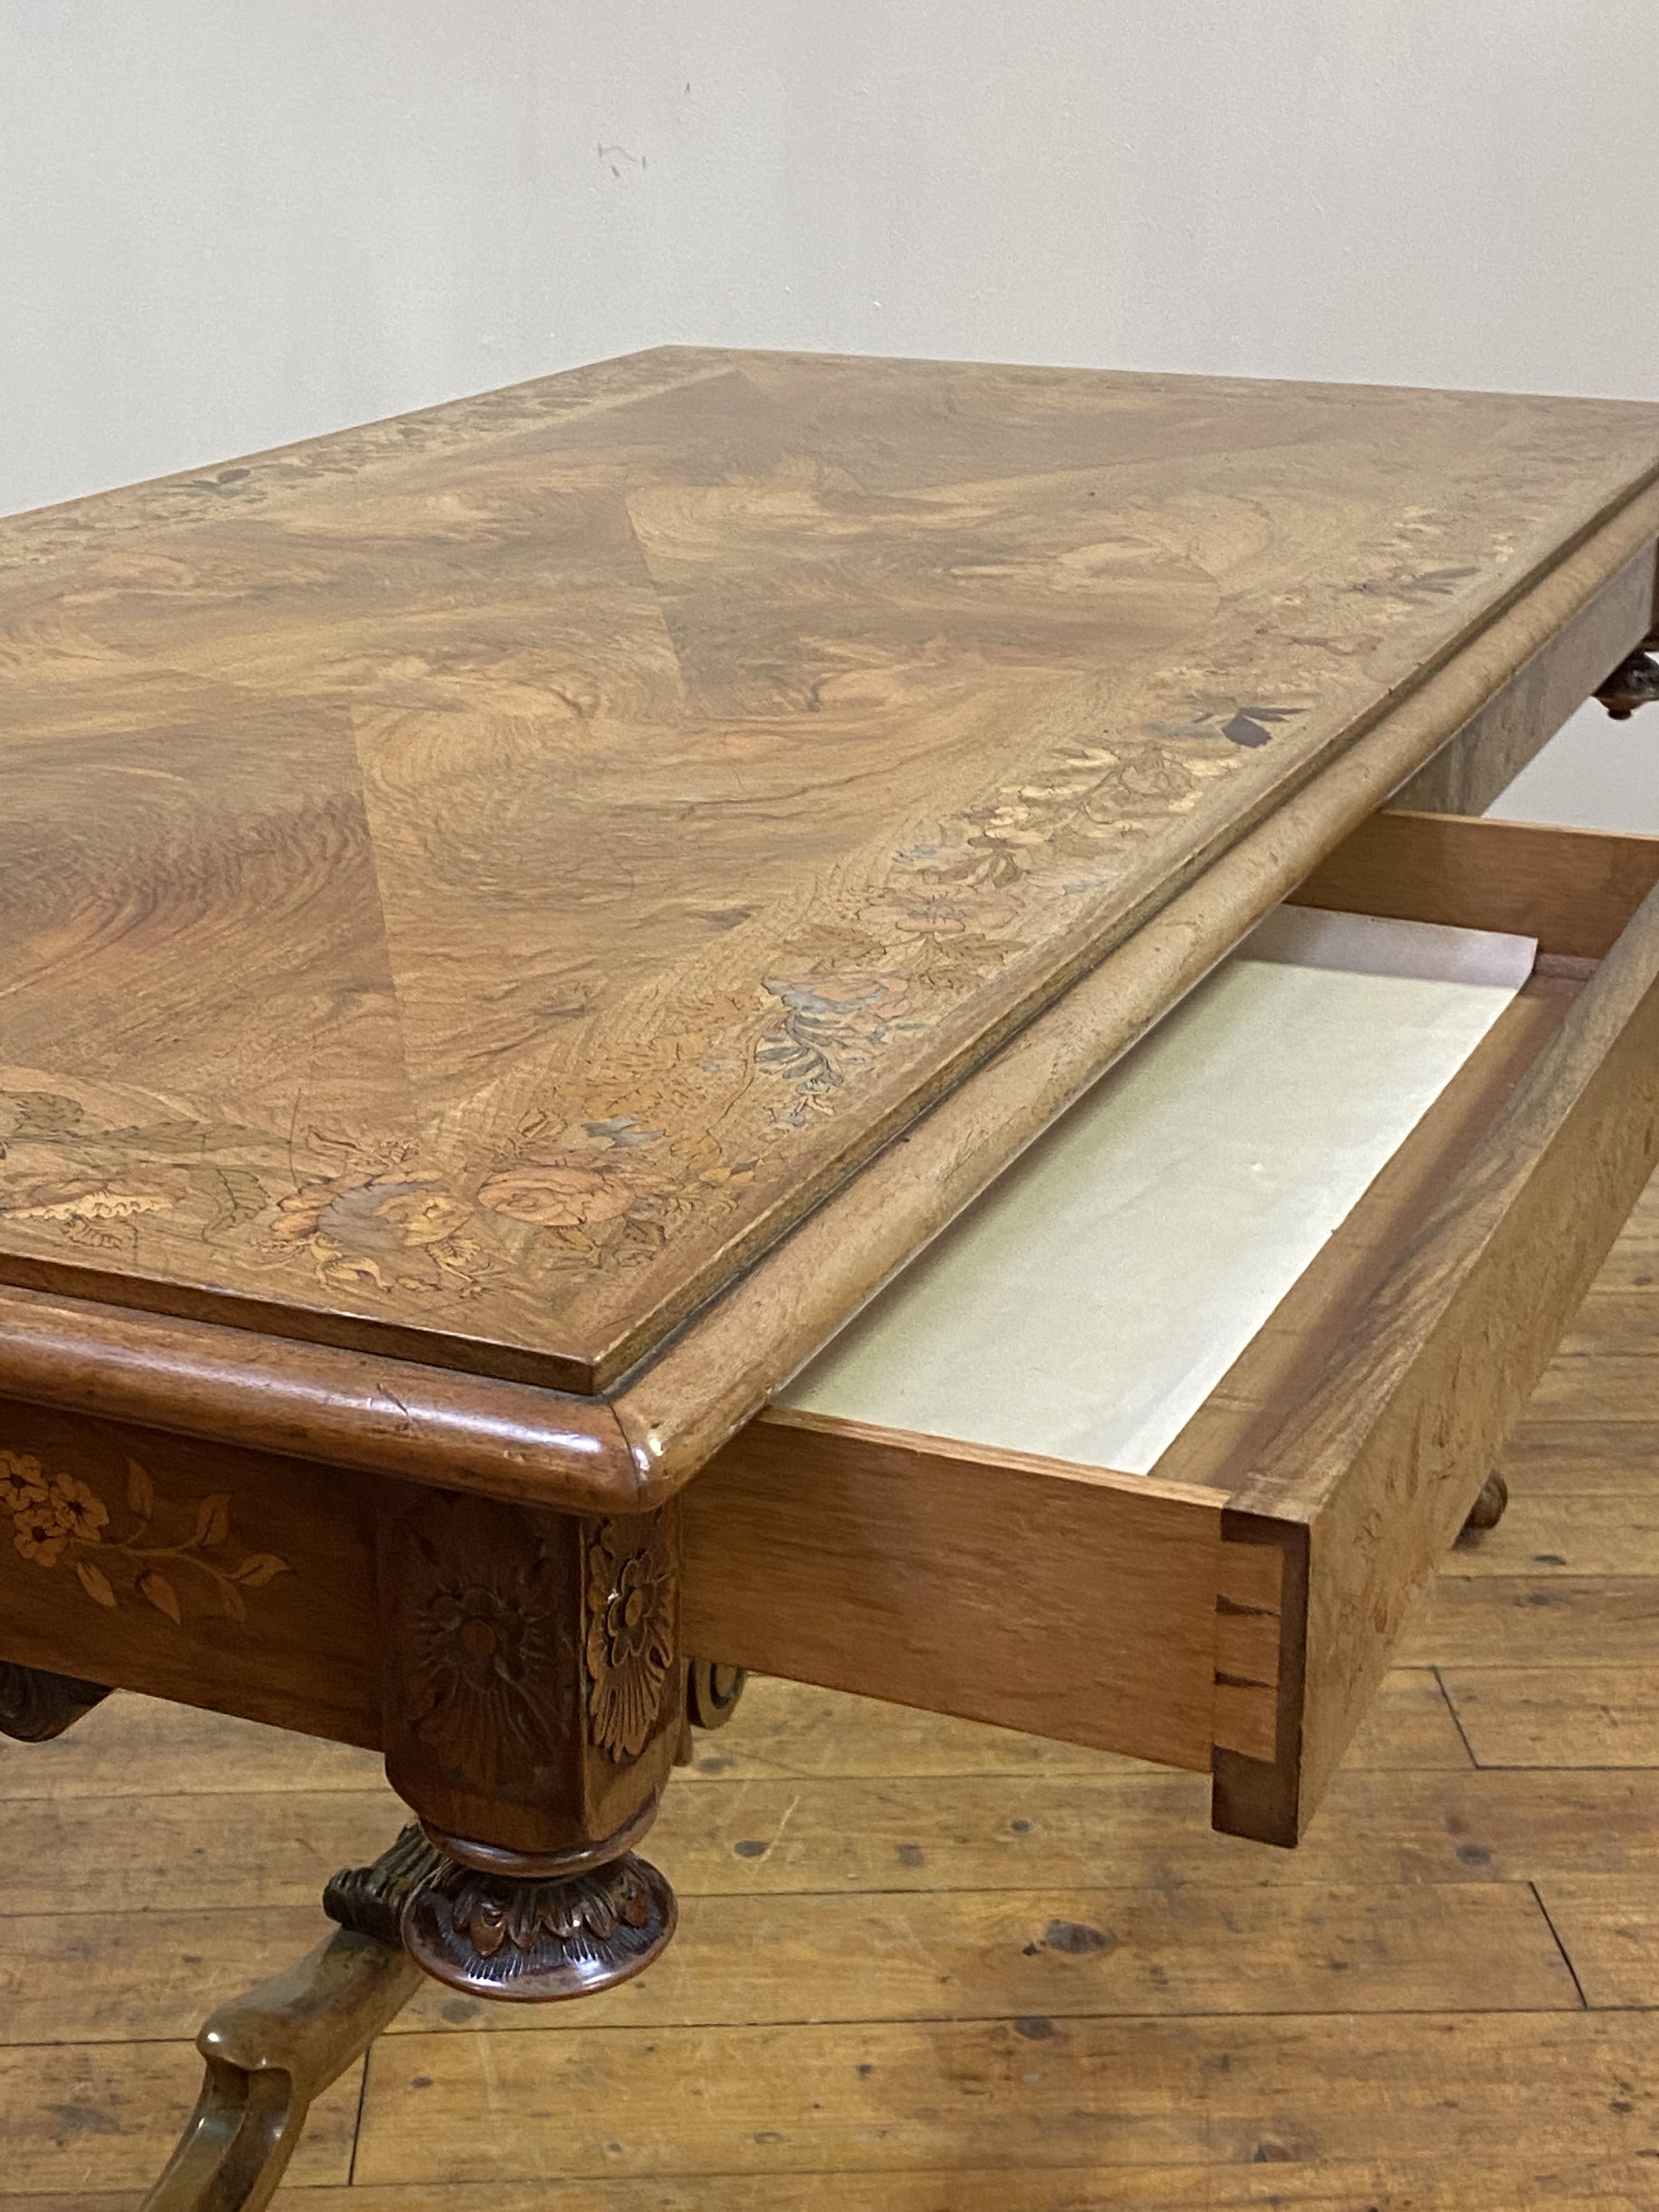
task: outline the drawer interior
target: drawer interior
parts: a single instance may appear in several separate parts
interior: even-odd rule
[[[1538,949],[1533,938],[1306,908],[1278,909],[882,1294],[781,1396],[786,1407],[1145,1475],[1179,1434],[1443,1091],[1491,1033],[1531,974]]]
[[[781,1403],[747,1426],[687,1492],[689,1627],[694,1647],[762,1668],[1215,1771],[1218,1824],[1277,1841],[1295,1840],[1380,1674],[1407,1606],[1458,1528],[1496,1449],[1659,1154],[1659,841],[1399,812],[1374,817],[1301,888],[1304,907],[1529,938],[1538,947],[1524,981],[1145,1474],[962,1436]]]

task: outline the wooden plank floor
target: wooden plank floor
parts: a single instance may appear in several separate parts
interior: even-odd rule
[[[583,2008],[495,2010],[431,1988],[319,2111],[278,2203],[311,2212],[1079,2212],[1098,2206],[1169,2212],[1532,2212],[1659,2207],[1659,1200],[1656,1185],[1588,1301],[1506,1462],[1515,1502],[1502,1528],[1458,1549],[1305,1847],[1281,1855],[1208,1832],[1202,1781],[981,1728],[764,1682],[675,1785],[652,1845],[684,1905],[678,1943],[643,1981]],[[326,1875],[384,1846],[400,1817],[368,1755],[123,1697],[57,1746],[0,1750],[0,2212],[118,2212],[160,2166],[196,2087],[191,2035],[205,2008],[310,1946]]]

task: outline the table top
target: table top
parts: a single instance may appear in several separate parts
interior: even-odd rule
[[[589,1394],[609,1388],[1037,1011],[1659,475],[1659,409],[1612,402],[665,349],[0,524],[0,1280]]]

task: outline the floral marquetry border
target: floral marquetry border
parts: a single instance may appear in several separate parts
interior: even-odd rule
[[[125,1503],[130,1523],[118,1534],[105,1495],[82,1477],[47,1468],[33,1455],[0,1448],[0,1511],[11,1515],[15,1550],[44,1571],[70,1565],[86,1596],[106,1608],[118,1609],[125,1598],[137,1599],[181,1626],[191,1590],[210,1596],[221,1615],[240,1623],[247,1618],[245,1594],[292,1570],[286,1560],[271,1553],[246,1553],[232,1565],[231,1498],[224,1492],[206,1496],[193,1509],[172,1507],[161,1498],[150,1473],[137,1460],[127,1461]],[[170,1542],[164,1538],[176,1515],[178,1528],[190,1530]]]

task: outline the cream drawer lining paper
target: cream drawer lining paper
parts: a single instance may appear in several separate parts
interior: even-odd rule
[[[1285,907],[1273,911],[1228,959],[847,1328],[784,1394],[783,1404],[827,1414],[1139,1474],[1149,1470],[1513,999],[1534,965],[1534,941],[1495,933]]]

